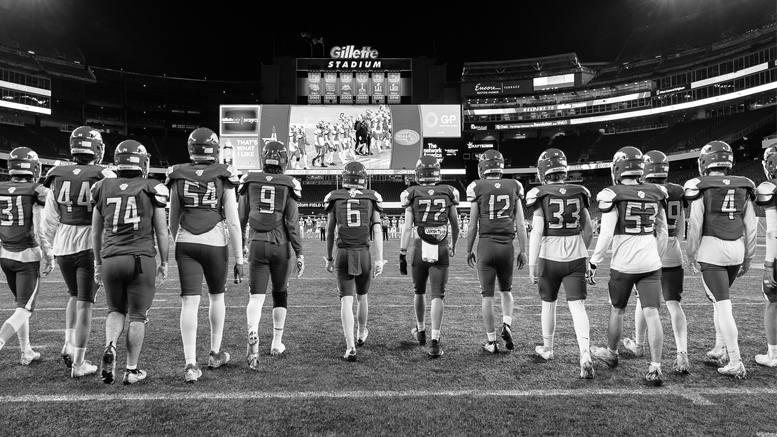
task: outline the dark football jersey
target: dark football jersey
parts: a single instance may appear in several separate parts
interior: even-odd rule
[[[327,212],[334,212],[337,222],[338,247],[355,248],[369,246],[370,235],[373,223],[372,219],[375,211],[382,212],[382,198],[379,193],[369,189],[357,190],[340,189],[328,193],[324,199],[324,207]]]
[[[671,237],[676,237],[678,233],[677,223],[682,211],[687,205],[684,195],[684,191],[683,187],[677,184],[669,183],[662,184],[667,191],[666,212],[668,236]]]
[[[685,185],[685,198],[690,201],[698,199],[703,201],[705,214],[702,229],[702,235],[716,237],[723,240],[732,241],[741,238],[744,233],[744,223],[743,219],[745,206],[748,200],[755,200],[755,185],[749,178],[738,176],[702,176],[688,181]]]
[[[239,191],[241,196],[249,196],[250,209],[249,216],[249,224],[255,231],[266,232],[280,227],[284,224],[287,200],[291,198],[296,201],[301,200],[301,184],[294,178],[288,175],[257,172],[247,173],[242,179]]]
[[[664,187],[655,184],[644,183],[635,185],[613,185],[603,190],[598,194],[599,208],[602,212],[608,212],[617,207],[618,221],[614,231],[614,235],[653,235],[655,231],[655,220],[661,209],[665,209],[667,194]]]
[[[478,219],[479,235],[506,236],[512,239],[515,233],[515,207],[524,196],[523,187],[519,181],[512,179],[481,179],[472,182],[467,188],[467,201],[477,203],[479,214]]]
[[[91,201],[91,188],[96,182],[105,178],[116,178],[115,172],[107,168],[99,165],[60,165],[50,169],[44,181],[44,185],[51,190],[51,193],[59,206],[60,220],[62,224],[81,226],[91,225],[93,205]]]
[[[0,183],[0,243],[4,249],[14,252],[20,252],[26,249],[38,246],[35,240],[35,231],[33,221],[33,205],[45,206],[45,200],[49,190],[39,183],[9,181]]]
[[[401,193],[400,199],[401,205],[404,209],[411,205],[414,216],[414,224],[418,226],[431,227],[448,226],[448,213],[451,208],[459,204],[459,194],[457,190],[451,186],[446,184],[438,184],[440,185],[429,186],[415,185],[409,187]]]
[[[532,188],[526,195],[526,206],[533,211],[540,207],[545,219],[543,231],[543,236],[572,236],[581,234],[580,221],[580,215],[583,209],[589,208],[591,200],[591,195],[588,189],[581,185],[569,184],[547,184]]]
[[[237,174],[232,167],[224,164],[212,163],[214,164],[182,164],[168,168],[166,186],[170,189],[175,185],[178,198],[170,200],[180,205],[180,225],[187,231],[193,234],[198,235],[209,231],[220,222],[224,220],[223,197],[226,190],[232,189],[240,183]]]
[[[112,178],[99,181],[93,186],[92,195],[95,206],[102,215],[104,231],[101,255],[104,258],[114,256],[131,254],[135,255],[156,256],[156,250],[154,245],[153,216],[154,209],[158,207],[165,208],[169,195],[169,191],[162,183],[156,180],[143,178]]]

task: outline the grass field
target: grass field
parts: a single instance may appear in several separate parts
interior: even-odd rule
[[[683,303],[689,323],[690,375],[679,376],[670,371],[676,349],[667,310],[662,307],[665,341],[663,366],[666,384],[660,388],[648,387],[642,382],[648,359],[621,354],[621,363],[615,370],[597,362],[594,380],[580,380],[576,341],[568,309],[562,302],[558,308],[555,360],[546,363],[533,355],[534,346],[542,343],[539,296],[527,278],[527,270],[518,271],[514,283],[515,309],[513,331],[517,347],[512,353],[488,354],[481,349],[484,341],[476,273],[466,265],[464,240],[451,264],[442,342],[445,355],[434,361],[412,339],[410,331],[414,323],[411,278],[398,274],[398,239],[387,242],[384,253],[390,261],[383,275],[374,280],[370,294],[369,337],[354,363],[340,361],[345,349],[334,277],[324,271],[324,243],[316,239],[305,239],[307,267],[303,278],[290,280],[288,313],[284,339],[288,351],[282,357],[270,357],[271,299],[266,301],[260,325],[261,371],[250,371],[245,361],[247,283],[230,285],[226,296],[227,316],[223,346],[234,358],[224,369],[206,370],[209,341],[207,297],[203,298],[199,321],[198,356],[204,375],[195,385],[183,383],[184,360],[178,325],[180,306],[177,270],[173,259],[168,280],[158,288],[139,365],[149,372],[148,380],[132,386],[104,385],[98,376],[72,380],[58,356],[64,339],[64,309],[67,297],[58,269],[44,279],[31,324],[31,341],[43,360],[28,367],[18,365],[18,349],[13,338],[0,355],[0,435],[502,435],[715,435],[776,436],[777,369],[759,367],[753,355],[766,352],[760,280],[764,249],[761,243],[752,270],[733,285],[732,293],[742,355],[750,376],[745,381],[721,376],[703,358],[714,342],[712,308],[703,293],[699,276],[687,274]],[[605,346],[609,308],[607,294],[608,265],[600,266],[597,285],[589,288],[588,310],[592,345]],[[105,296],[99,290],[87,358],[98,364],[104,342]],[[12,296],[4,282],[0,286],[0,318],[7,318],[13,309]],[[633,299],[625,321],[625,334],[633,337]],[[123,372],[125,347],[119,347],[118,370]],[[497,320],[502,312],[496,299]]]

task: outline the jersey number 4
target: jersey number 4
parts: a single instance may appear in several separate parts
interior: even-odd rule
[[[71,196],[71,181],[65,180],[59,190],[57,198],[57,203],[66,206],[66,209],[69,213],[73,211],[73,205],[80,207],[86,207],[88,212],[92,212],[92,205],[89,198],[90,196],[90,183],[87,181],[83,181],[80,186],[78,193],[74,200]]]
[[[184,207],[191,207],[195,208],[200,206],[213,208],[217,208],[217,200],[215,183],[211,181],[206,184],[205,183],[204,192],[199,182],[184,181],[184,191],[183,189],[184,203]]]
[[[729,219],[734,220],[735,216],[734,216],[737,211],[736,202],[735,189],[729,189],[726,194],[723,200],[721,207],[721,212],[729,214]]]
[[[107,200],[107,205],[115,204],[115,208],[112,214],[112,232],[117,234],[119,225],[132,225],[132,229],[136,231],[139,229],[140,218],[135,197],[129,197],[125,198],[119,197],[109,197]]]

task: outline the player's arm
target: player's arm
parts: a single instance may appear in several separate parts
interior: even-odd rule
[[[329,211],[328,216],[326,234],[326,246],[327,254],[326,258],[327,262],[333,262],[334,239],[334,235],[336,227],[337,221],[335,212],[334,207]]]
[[[697,253],[702,235],[702,229],[705,211],[703,200],[702,197],[691,201],[690,205],[689,222],[687,238],[687,247],[686,249],[689,263],[694,271],[696,271],[696,263]]]
[[[373,240],[376,252],[373,264],[373,278],[381,273],[382,273],[383,264],[383,238],[374,237]],[[373,235],[377,236],[381,235],[382,229],[381,219],[379,211],[373,211],[372,223]]]
[[[544,214],[541,208],[536,208],[532,217],[532,230],[530,235],[528,264],[529,266],[529,277],[532,283],[537,283],[536,269],[542,242],[542,235],[545,221]]]
[[[154,230],[161,263],[157,271],[157,277],[160,277],[160,283],[165,281],[167,278],[168,265],[169,249],[169,238],[166,220],[166,212],[164,207],[156,206],[153,211],[153,218],[152,216]]]
[[[614,232],[618,219],[618,212],[615,207],[608,212],[602,213],[600,233],[593,255],[591,257],[590,262],[594,267],[604,261],[606,252],[610,245],[614,236]]]
[[[413,215],[412,206],[407,206],[405,212],[405,223],[400,240],[400,274],[407,275],[407,267],[406,256],[413,230]]]
[[[241,194],[238,201],[238,219],[241,233],[243,237],[243,245],[247,246],[249,239],[247,228],[250,210],[250,198],[249,191],[246,186],[246,188]]]
[[[742,276],[748,271],[752,260],[755,255],[757,234],[757,225],[758,221],[752,200],[747,200],[744,209],[743,214],[745,245],[745,253],[744,260],[739,273],[738,276]]]
[[[765,209],[766,221],[766,241],[765,239],[766,250],[764,262],[764,272],[763,276],[764,284],[770,287],[777,287],[777,283],[774,278],[774,262],[777,255],[777,208],[773,205]]]
[[[457,209],[455,205],[451,205],[448,211],[448,219],[451,226],[451,237],[450,256],[455,256],[455,250],[459,237],[460,230],[459,226]]]
[[[169,229],[170,233],[174,240],[177,238],[178,231],[180,224],[180,220],[181,208],[177,191],[177,184],[173,183],[170,187],[170,200],[169,223]],[[225,191],[225,197],[227,192],[227,191]]]
[[[590,214],[587,208],[583,208],[580,212],[580,218],[581,234],[586,248],[589,247],[593,237],[593,230],[592,221],[590,217]]]
[[[525,218],[523,212],[522,200],[519,198],[515,204],[515,209],[514,213],[515,217],[515,223],[519,248],[518,252],[516,253],[517,261],[517,265],[519,269],[522,269],[527,260],[526,251],[527,236],[526,231]]]
[[[285,209],[285,224],[293,250],[295,251],[296,255],[297,277],[299,278],[303,274],[305,266],[304,263],[304,258],[302,245],[302,241],[299,230],[299,216],[298,203],[292,196],[288,196]]]
[[[102,285],[101,269],[102,263],[101,252],[103,240],[104,227],[103,226],[103,216],[97,207],[93,207],[92,228],[92,245],[94,257],[95,282],[100,286]]]
[[[655,223],[655,227],[658,251],[660,259],[663,259],[664,255],[666,251],[668,240],[668,233],[666,216],[664,208],[659,208]]]
[[[235,283],[241,283],[243,274],[242,267],[244,263],[243,248],[243,234],[240,226],[239,219],[237,202],[235,190],[228,187],[224,192],[222,203],[223,206],[230,239],[230,245],[235,258],[234,277]],[[171,203],[171,218],[172,216],[172,205],[178,203],[174,200]],[[171,233],[172,231],[172,219],[171,221]],[[176,197],[171,198],[176,199]]]
[[[40,222],[40,226],[35,228],[38,232],[38,240],[41,247],[44,252],[48,252],[53,247],[53,243],[60,221],[61,216],[59,210],[59,206],[54,197],[53,191],[49,191],[49,195],[46,196],[45,207],[43,208],[42,215]]]
[[[477,231],[480,217],[479,216],[479,204],[475,201],[471,201],[470,212],[470,220],[468,225],[467,242],[467,261],[471,268],[475,266],[476,258],[474,251],[474,246],[477,235]]]

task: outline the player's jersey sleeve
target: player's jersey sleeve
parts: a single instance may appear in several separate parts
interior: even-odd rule
[[[773,181],[765,181],[758,185],[757,190],[756,204],[760,206],[769,207],[774,207],[777,196],[774,194],[777,193],[777,185],[776,181],[772,180]]]
[[[172,176],[175,172],[178,166],[179,165],[173,165],[175,166],[170,166],[166,169],[166,173],[165,176],[166,178],[164,183],[169,189],[174,179]]]
[[[686,201],[691,201],[696,200],[699,196],[701,192],[699,187],[700,179],[694,178],[685,183],[683,187],[684,191],[684,194]]]
[[[453,187],[449,185],[448,184],[449,195],[453,204],[453,206],[459,205],[460,201],[460,195],[458,190]]]
[[[613,209],[615,203],[616,193],[610,188],[606,188],[597,193],[597,200],[600,211],[604,212],[608,212]]]
[[[291,180],[290,184],[292,189],[291,188],[290,194],[291,198],[298,202],[301,200],[302,194],[302,188],[300,183],[297,179],[292,177]]]
[[[328,212],[330,212],[331,209],[334,205],[335,195],[334,197],[335,192],[331,190],[324,198],[323,202],[324,210]]]
[[[164,184],[157,181],[149,180],[145,191],[148,194],[152,201],[152,205],[155,207],[160,207],[164,208],[166,206],[170,196],[169,190]]]
[[[466,197],[468,202],[472,202],[476,201],[477,197],[477,186],[476,181],[472,181],[468,186],[466,190]]]
[[[240,182],[240,179],[236,170],[233,166],[229,165],[223,165],[224,173],[223,177],[227,183],[233,186],[238,186]]]
[[[36,194],[35,199],[35,204],[41,206],[45,206],[47,197],[50,195],[50,190],[42,184],[36,184],[34,190]]]
[[[525,195],[524,188],[520,181],[516,180],[514,180],[516,185],[517,185],[516,189],[516,193],[519,199],[524,199]]]
[[[377,211],[382,212],[383,210],[383,199],[381,195],[377,192],[373,191],[372,193],[374,197],[373,200],[374,206]]]
[[[539,201],[541,194],[539,187],[534,187],[527,192],[525,199],[526,206],[532,210],[536,209],[539,205]]]
[[[410,207],[415,196],[415,191],[413,187],[409,187],[403,191],[400,195],[400,203],[402,208]]]

